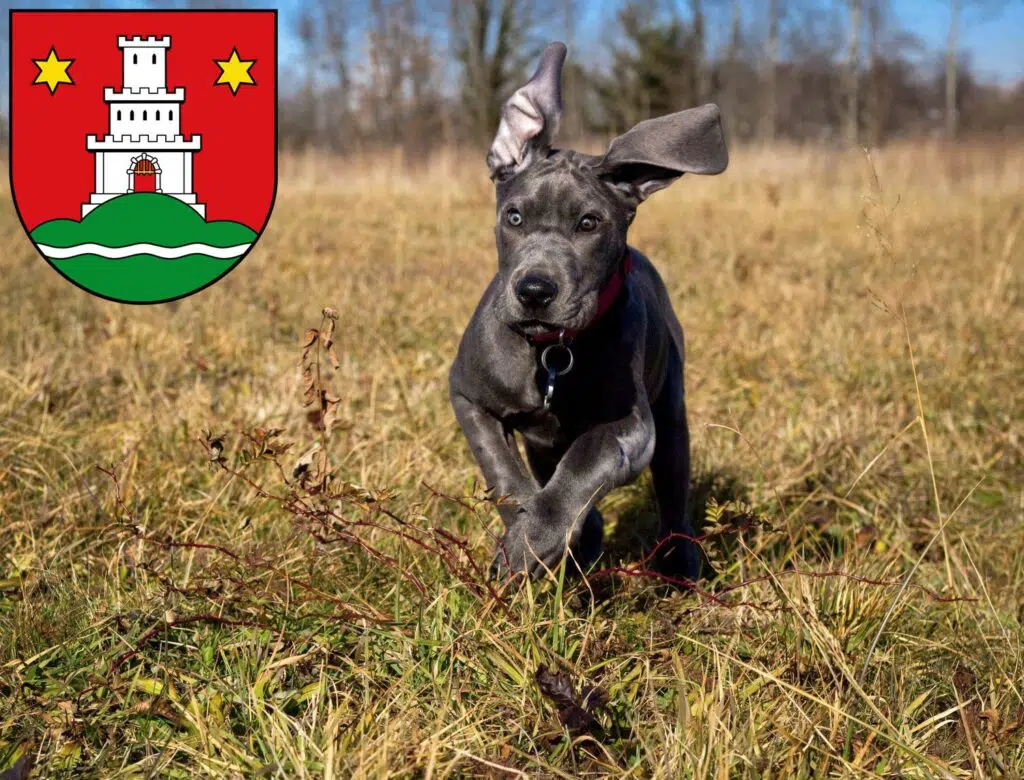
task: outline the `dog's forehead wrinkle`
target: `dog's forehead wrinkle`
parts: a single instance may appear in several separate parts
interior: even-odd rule
[[[608,206],[612,204],[604,186],[596,178],[564,159],[549,159],[539,163],[523,175],[517,186],[509,190],[505,200],[513,201],[521,208],[529,211],[532,217],[548,220],[574,220],[587,210],[603,205]]]

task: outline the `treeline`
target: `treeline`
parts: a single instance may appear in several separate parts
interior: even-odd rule
[[[1024,130],[1024,83],[1008,88],[980,81],[958,44],[969,0],[927,0],[936,14],[951,20],[946,51],[929,51],[912,32],[898,26],[888,0],[703,0],[603,3],[607,18],[584,21],[587,3],[569,0],[370,0],[361,4],[339,0],[305,0],[294,27],[300,53],[290,65],[281,104],[282,144],[291,148],[320,148],[344,152],[399,147],[412,160],[446,144],[482,144],[494,133],[502,100],[527,76],[542,46],[551,39],[565,40],[571,48],[564,76],[565,117],[560,136],[563,141],[617,132],[642,119],[709,101],[720,103],[732,139],[791,139],[880,145],[894,138],[927,135],[956,137],[1013,133]]]
[[[1019,0],[920,0],[949,30],[943,50],[929,49],[916,35],[899,25],[890,0],[623,0],[596,4],[582,0],[299,0],[280,13],[280,141],[284,149],[313,149],[345,153],[399,149],[410,162],[424,158],[440,146],[482,146],[494,135],[502,101],[528,76],[543,45],[558,38],[571,48],[563,77],[564,118],[559,142],[566,143],[617,133],[643,119],[713,100],[721,106],[731,140],[787,140],[880,145],[897,138],[928,136],[960,137],[1024,134],[1024,81],[1008,88],[980,79],[960,45],[964,27]],[[268,0],[152,0],[159,7],[268,7]],[[7,122],[0,116],[0,146],[6,141]]]

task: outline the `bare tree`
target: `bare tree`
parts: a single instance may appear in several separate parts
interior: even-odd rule
[[[368,82],[363,88],[360,102],[364,106],[363,116],[370,119],[374,136],[380,145],[389,146],[397,141],[403,98],[404,66],[403,57],[407,34],[402,20],[399,16],[400,10],[382,0],[370,0],[370,14],[371,28],[368,35],[368,57],[369,77]]]
[[[402,148],[408,164],[426,157],[428,140],[437,135],[440,125],[440,104],[435,77],[437,70],[433,56],[434,42],[421,25],[420,8],[413,0],[371,0],[369,12],[370,27],[367,34],[367,75],[358,89],[358,102],[362,109],[360,114],[364,121],[359,130],[369,145],[384,148]]]
[[[721,101],[726,131],[734,134],[738,130],[740,112],[739,97],[741,73],[739,63],[742,44],[742,9],[740,0],[732,0],[729,33],[724,59],[721,69],[721,82],[722,88]]]
[[[592,79],[595,90],[595,103],[600,105],[604,132],[620,132],[639,121],[694,105],[701,101],[699,69],[694,41],[697,36],[694,25],[687,23],[678,12],[660,13],[647,2],[627,2],[618,12],[619,33],[617,41],[608,47],[611,57],[610,72],[597,75]]]
[[[577,140],[583,136],[586,117],[586,75],[576,51],[580,6],[580,0],[559,0],[558,7],[563,34],[562,38],[569,50],[569,58],[563,67],[562,78],[562,94],[564,109],[560,132],[562,138],[568,140]]]
[[[349,18],[348,13],[350,4],[343,0],[303,0],[295,19],[293,33],[300,47],[301,56],[293,74],[297,88],[289,91],[287,82],[282,82],[282,124],[288,143],[301,147],[313,144],[342,152],[348,147],[352,137],[350,118]]]
[[[865,108],[865,122],[867,141],[869,145],[876,146],[880,143],[882,135],[882,105],[886,98],[884,93],[885,83],[879,67],[882,55],[882,36],[886,15],[886,0],[868,0],[866,25],[867,35],[867,49],[868,61],[866,70],[868,81],[868,93]]]
[[[521,78],[528,63],[539,50],[537,46],[531,47],[533,30],[540,20],[550,18],[550,11],[535,0],[452,0],[450,8],[450,40],[454,55],[461,67],[461,102],[466,122],[467,135],[477,140],[488,138],[497,126],[501,104],[517,80]]]
[[[296,24],[295,34],[305,54],[302,60],[305,66],[299,76],[302,85],[287,104],[287,111],[283,112],[283,127],[284,135],[292,145],[303,149],[318,142],[318,120],[316,88],[318,49],[317,21],[306,7],[300,11]]]
[[[706,22],[702,0],[689,0],[691,16],[691,55],[693,63],[695,103],[702,103],[706,101],[710,92],[709,75],[707,64]]]
[[[765,49],[765,66],[761,134],[762,140],[773,141],[777,137],[778,114],[778,79],[779,57],[779,42],[781,19],[781,0],[768,0],[768,31]]]
[[[324,69],[329,77],[333,77],[335,98],[324,109],[322,118],[328,142],[335,148],[343,150],[348,143],[351,124],[349,120],[350,110],[349,26],[348,5],[344,0],[319,0],[319,20],[320,48],[322,52]]]
[[[860,74],[862,11],[862,0],[848,0],[848,44],[845,74],[846,86],[846,108],[844,118],[844,136],[847,143],[854,145],[858,142],[859,128]]]
[[[1002,0],[949,0],[950,19],[945,56],[945,104],[944,109],[946,137],[952,139],[957,135],[959,121],[958,112],[959,47],[962,30],[971,11],[992,14],[1003,6]]]
[[[957,56],[961,9],[961,0],[950,0],[950,24],[947,39],[945,74],[945,131],[947,138],[952,139],[956,136],[957,115],[956,106]]]

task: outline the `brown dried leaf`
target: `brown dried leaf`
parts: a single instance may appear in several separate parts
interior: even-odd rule
[[[159,717],[179,727],[185,725],[181,717],[167,700],[162,698],[156,698],[138,702],[130,708],[129,715],[142,715],[146,717]]]
[[[320,332],[321,341],[326,349],[329,349],[333,343],[333,338],[336,326],[336,318],[327,318],[327,324]]]
[[[1001,740],[1011,735],[1024,726],[1024,717],[1018,717],[1013,721],[1008,723],[1001,728],[998,733],[998,739]]]
[[[1000,717],[999,712],[993,709],[984,709],[979,714],[979,718],[986,721],[989,728],[992,729],[997,729],[1000,721]]]
[[[540,666],[535,675],[535,679],[542,693],[559,705],[558,712],[560,721],[571,733],[580,733],[591,729],[598,725],[593,711],[607,703],[607,695],[599,688],[585,685],[579,697],[575,692],[571,681],[565,672],[552,671]]]
[[[973,697],[973,691],[976,681],[976,676],[970,668],[962,664],[958,664],[953,675],[953,683],[961,697],[967,699]]]
[[[329,435],[338,418],[338,407],[341,399],[325,394],[324,397],[324,407],[323,422],[325,434]]]
[[[331,365],[334,370],[338,370],[340,366],[340,362],[332,342],[327,349],[327,353],[329,360],[330,358]]]

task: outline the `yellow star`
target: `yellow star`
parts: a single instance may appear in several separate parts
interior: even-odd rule
[[[61,60],[52,46],[48,56],[45,60],[32,60],[39,70],[32,84],[45,84],[53,95],[59,85],[64,83],[73,85],[74,83],[68,72],[69,67],[73,64],[74,59]]]
[[[242,84],[252,85],[256,84],[249,70],[257,60],[241,60],[236,49],[234,47],[228,60],[213,60],[222,70],[214,85],[227,84],[235,95]]]

